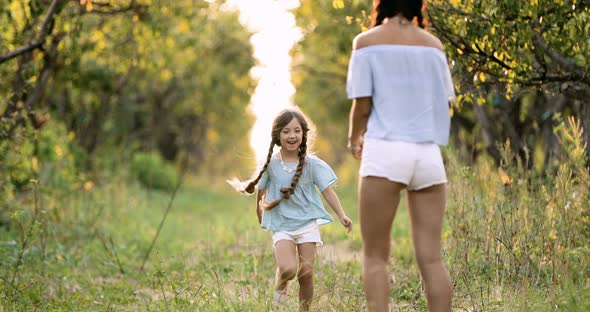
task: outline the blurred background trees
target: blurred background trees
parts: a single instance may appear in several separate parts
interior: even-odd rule
[[[255,120],[246,109],[256,83],[249,73],[255,64],[249,39],[252,34],[239,22],[238,13],[225,9],[223,1],[165,1],[143,0],[102,1],[34,0],[5,0],[0,7],[0,106],[0,184],[4,200],[14,195],[14,190],[25,189],[32,179],[60,179],[69,181],[84,180],[83,175],[99,176],[123,171],[128,165],[139,176],[152,176],[141,167],[164,168],[163,162],[171,164],[169,171],[178,170],[183,159],[189,159],[187,172],[204,176],[250,175],[253,157],[249,145],[248,131]],[[443,40],[454,77],[458,97],[452,108],[453,117],[451,146],[462,162],[470,163],[482,156],[501,162],[499,145],[508,141],[511,149],[520,155],[529,168],[540,174],[554,165],[561,147],[555,134],[559,125],[571,115],[580,120],[585,142],[590,140],[589,48],[590,11],[587,0],[534,1],[524,2],[510,0],[488,1],[428,0],[428,27]],[[314,150],[336,168],[351,160],[345,149],[350,102],[345,95],[346,72],[353,37],[370,25],[370,1],[352,0],[315,1],[303,0],[293,12],[304,36],[293,48],[292,79],[296,87],[294,102],[305,110],[317,126],[318,135]]]
[[[209,174],[223,170],[229,162],[240,162],[234,152],[250,151],[246,134],[254,119],[245,110],[255,84],[249,73],[254,64],[249,38],[251,34],[238,20],[238,13],[222,9],[223,2],[182,0],[176,1],[129,0],[122,1],[9,0],[0,5],[0,156],[0,183],[4,195],[10,196],[12,186],[23,187],[39,173],[39,162],[45,170],[53,163],[68,167],[73,172],[61,171],[62,176],[93,172],[99,175],[106,169],[118,170],[121,164],[133,160],[132,154],[139,152],[153,153],[169,162],[176,163],[188,155],[190,170],[195,173]]]

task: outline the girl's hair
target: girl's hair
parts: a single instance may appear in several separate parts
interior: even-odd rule
[[[372,28],[382,24],[385,19],[400,15],[412,22],[416,17],[416,22],[419,27],[425,28],[425,19],[422,12],[425,11],[425,5],[422,0],[373,0]]]
[[[265,210],[269,210],[279,204],[282,199],[289,199],[298,183],[303,171],[303,167],[307,153],[308,145],[308,137],[309,125],[303,113],[296,109],[292,108],[288,108],[281,111],[275,118],[272,125],[271,137],[271,141],[267,155],[266,160],[264,164],[255,178],[245,183],[231,183],[238,191],[250,194],[254,193],[256,186],[269,165],[272,155],[273,149],[275,145],[280,146],[280,131],[295,118],[300,123],[302,130],[302,140],[299,149],[298,155],[299,161],[294,175],[292,179],[290,187],[281,189],[282,198],[269,203],[266,203],[261,207]]]

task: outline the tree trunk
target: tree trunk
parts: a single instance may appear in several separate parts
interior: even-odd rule
[[[498,163],[501,161],[501,157],[496,147],[497,138],[492,129],[488,116],[483,107],[478,104],[474,102],[473,106],[476,117],[480,125],[482,130],[482,134],[484,142],[486,149],[492,158]]]
[[[590,167],[590,101],[587,96],[584,100],[582,100],[579,117],[583,128],[583,138],[586,144],[586,165]]]

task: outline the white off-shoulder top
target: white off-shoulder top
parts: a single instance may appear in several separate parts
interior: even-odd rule
[[[364,137],[394,141],[401,141],[421,143],[435,143],[441,145],[447,145],[450,129],[450,114],[448,101],[455,97],[454,86],[445,54],[440,50],[433,47],[384,44],[371,46],[353,51],[349,63],[347,79],[347,94],[349,99],[365,97],[372,97],[373,105]]]

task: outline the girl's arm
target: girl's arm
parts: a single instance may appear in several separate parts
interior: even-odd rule
[[[346,228],[349,233],[352,228],[352,221],[348,217],[344,211],[337,195],[331,187],[327,187],[322,193],[323,196],[329,205],[332,209],[337,215],[340,220],[341,224]]]
[[[368,120],[372,109],[372,97],[364,97],[353,99],[349,117],[348,147],[356,159],[360,159],[362,154],[362,149],[363,145],[362,138],[365,132],[366,132]]]
[[[262,208],[260,202],[264,199],[265,189],[264,189],[257,191],[256,211],[258,219],[259,224],[261,224],[262,216]]]

